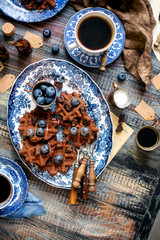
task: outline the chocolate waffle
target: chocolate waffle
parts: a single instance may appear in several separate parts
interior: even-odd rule
[[[36,0],[21,0],[22,3],[25,7],[26,8],[29,10],[33,10],[37,9],[40,10],[44,10],[49,7],[55,7],[56,3],[55,4],[55,0],[45,0],[40,4],[37,3]]]
[[[34,135],[28,139],[30,139],[30,141],[37,143],[35,142],[39,142],[42,140],[48,140],[57,133],[58,129],[56,128],[59,126],[60,122],[59,120],[54,118],[54,113],[49,110],[46,111],[39,107],[37,107],[37,108],[33,110],[29,113],[30,112],[26,112],[24,116],[19,119],[20,125],[20,127],[18,128],[25,138],[26,136],[27,138],[27,130],[30,129],[34,130]],[[38,128],[38,124],[39,120],[45,120],[46,122],[46,126],[44,129],[44,136],[40,137],[41,136],[37,136],[36,132]]]
[[[87,143],[91,143],[91,142],[94,138],[94,136],[99,130],[96,126],[93,120],[87,115],[84,116],[80,118],[75,118],[71,121],[73,122],[67,122],[67,121],[62,123],[62,125],[64,128],[63,134],[65,135],[66,139],[66,141],[71,141],[74,143],[75,147],[79,148],[82,144]],[[89,131],[87,136],[82,136],[81,133],[82,128],[86,127]],[[75,127],[77,131],[72,132],[76,135],[71,134],[71,128],[72,128]]]
[[[77,117],[80,118],[84,115],[86,115],[86,104],[81,98],[81,94],[74,92],[71,94],[66,93],[68,92],[62,92],[59,98],[57,98],[56,103],[56,109],[55,114],[57,115],[61,115],[63,119],[63,121],[71,121],[75,118]],[[79,100],[79,104],[77,106],[73,106],[71,103],[71,102],[73,98],[77,98]]]
[[[33,163],[37,164],[37,165],[42,167],[45,166],[46,163],[49,158],[52,157],[53,153],[53,150],[56,143],[57,142],[53,139],[50,140],[46,143],[43,142],[35,144],[31,142],[27,139],[26,138],[23,142],[23,147],[19,152],[21,155],[25,157],[26,162]],[[49,152],[45,154],[42,154],[41,151],[41,146],[43,146],[44,145],[48,145],[49,149]]]
[[[71,145],[67,144],[65,141],[61,142],[58,142],[57,140],[57,144],[55,144],[53,148],[53,152],[52,156],[46,163],[44,167],[40,167],[40,169],[41,171],[48,170],[51,176],[52,175],[56,175],[58,171],[62,172],[63,174],[67,174],[66,173],[70,166],[72,166],[73,162],[76,158],[76,152]],[[59,155],[63,156],[63,162],[59,164],[55,163],[54,160],[57,155]]]

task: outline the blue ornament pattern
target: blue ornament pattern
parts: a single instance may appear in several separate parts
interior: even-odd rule
[[[0,157],[0,174],[2,174],[8,177],[10,180],[12,184],[13,188],[13,195],[11,199],[11,200],[7,206],[4,206],[4,208],[0,209],[0,217],[4,217],[9,215],[13,213],[19,209],[22,205],[26,199],[28,191],[28,184],[26,176],[24,172],[20,166],[18,164],[11,160],[6,158]]]
[[[53,9],[53,7],[46,8],[45,10],[28,10],[23,6],[22,5],[20,0],[6,0],[4,1],[0,1],[0,10],[6,15],[18,21],[25,22],[40,22],[50,18],[54,16],[60,11],[64,8],[68,1],[69,0],[56,0],[56,5]]]
[[[95,8],[87,8],[77,12],[78,13],[74,14],[68,22],[65,29],[64,38],[64,42],[67,50],[70,56],[77,62],[87,67],[91,67],[96,68],[100,67],[102,54],[95,54],[90,55],[85,52],[79,47],[77,47],[73,49],[69,49],[68,45],[69,45],[75,42],[76,38],[75,37],[75,29],[77,21],[85,14],[89,12],[96,11],[102,12],[106,14],[112,19],[115,24],[116,28],[116,36],[114,41],[110,48],[109,47],[107,57],[107,61],[106,65],[107,65],[111,63],[118,58],[122,51],[125,43],[125,33],[124,28],[121,22],[115,14],[106,9],[97,7],[93,7]]]
[[[67,174],[63,175],[62,173],[58,172],[56,176],[51,176],[47,171],[41,172],[36,164],[30,164],[25,161],[25,158],[19,155],[19,150],[22,149],[22,137],[18,128],[20,125],[18,119],[23,116],[25,112],[29,112],[37,107],[31,98],[31,87],[27,85],[30,81],[32,84],[43,77],[54,84],[54,80],[59,80],[63,82],[63,90],[58,90],[57,88],[57,96],[60,96],[61,91],[66,91],[71,94],[74,91],[81,93],[82,100],[86,101],[88,115],[93,119],[99,129],[100,134],[96,144],[94,153],[93,155],[95,163],[95,169],[96,177],[98,177],[107,165],[108,160],[112,147],[112,140],[113,130],[109,107],[100,89],[87,73],[73,64],[64,60],[52,59],[47,59],[32,64],[25,68],[21,74],[17,78],[13,86],[9,97],[8,106],[8,123],[10,135],[13,145],[23,163],[28,167],[35,176],[54,187],[69,189],[71,186],[73,170],[73,166],[67,170]],[[61,132],[59,129],[57,136],[58,140],[60,141],[64,140]],[[51,110],[55,112],[55,103],[51,106]],[[43,71],[38,78],[37,75],[41,70],[42,68]]]

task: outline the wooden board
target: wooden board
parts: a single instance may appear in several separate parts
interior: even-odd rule
[[[7,103],[10,90],[0,96],[0,155],[10,158],[21,165],[27,175],[29,186],[29,190],[39,198],[43,199],[47,214],[29,219],[12,220],[5,218],[0,218],[0,239],[5,240],[19,239],[22,240],[49,240],[53,239],[60,240],[83,240],[87,239],[106,240],[110,239],[119,240],[128,240],[137,239],[146,240],[160,205],[159,197],[160,182],[159,184],[160,163],[159,159],[160,151],[159,147],[153,153],[147,153],[137,148],[135,137],[137,129],[147,123],[134,111],[135,106],[143,99],[160,117],[159,98],[159,94],[155,87],[151,84],[147,92],[144,92],[144,86],[126,71],[127,78],[123,83],[118,81],[118,85],[126,89],[134,100],[128,109],[121,111],[112,107],[111,110],[115,115],[119,116],[122,111],[126,116],[126,123],[135,131],[119,151],[108,166],[98,178],[96,184],[96,193],[88,193],[88,199],[84,202],[78,197],[78,205],[73,207],[69,207],[69,191],[61,189],[52,188],[43,182],[34,177],[26,167],[20,161],[13,147],[9,137],[7,125]],[[24,35],[27,30],[41,36],[44,29],[49,28],[52,32],[52,37],[44,40],[43,46],[38,49],[33,49],[31,54],[27,58],[19,56],[15,47],[7,44],[8,39],[3,34],[0,29],[1,42],[6,46],[10,54],[10,58],[4,62],[4,69],[0,73],[0,78],[7,74],[13,74],[17,77],[22,70],[31,63],[42,59],[54,57],[67,60],[77,65],[86,71],[94,80],[102,90],[106,98],[112,87],[112,82],[117,79],[117,75],[121,72],[125,72],[123,65],[123,56],[121,56],[114,62],[108,66],[105,72],[101,72],[97,69],[92,69],[80,66],[74,62],[65,50],[63,39],[63,35],[66,24],[70,18],[75,12],[72,7],[66,6],[58,15],[44,22],[32,24],[17,22],[0,13],[0,28],[6,22],[10,21],[16,26],[16,33],[10,40],[16,40]],[[157,75],[160,71],[160,67],[154,55],[152,55],[153,66],[153,77]],[[51,48],[54,44],[60,46],[60,52],[55,56],[52,55]],[[152,124],[153,120],[148,123]]]

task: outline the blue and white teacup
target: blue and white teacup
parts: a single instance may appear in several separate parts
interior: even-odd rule
[[[67,47],[71,50],[75,48],[80,47],[82,51],[86,52],[86,53],[91,55],[100,54],[107,50],[112,44],[114,42],[116,34],[116,27],[114,22],[111,17],[104,13],[105,12],[95,11],[91,11],[89,12],[88,12],[81,17],[79,19],[76,24],[75,29],[75,42],[72,43]],[[94,17],[99,18],[105,21],[108,25],[110,29],[110,40],[105,43],[107,44],[102,47],[98,48],[98,46],[97,45],[97,49],[92,49],[84,45],[80,39],[80,29],[82,25],[88,19],[93,17],[94,19]],[[92,31],[92,28],[90,31],[92,36],[92,32],[94,36],[94,26]],[[87,29],[86,28],[85,34],[87,33]],[[93,40],[94,42],[94,39]]]
[[[10,204],[12,200],[14,195],[14,191],[13,184],[11,180],[7,174],[6,172],[0,171],[0,210],[6,207]]]

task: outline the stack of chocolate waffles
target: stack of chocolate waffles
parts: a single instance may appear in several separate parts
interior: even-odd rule
[[[38,107],[30,112],[26,112],[23,117],[19,118],[20,125],[19,129],[23,136],[23,147],[19,153],[24,156],[26,161],[30,163],[34,163],[38,165],[41,171],[48,170],[51,175],[56,175],[58,171],[59,171],[65,174],[76,158],[76,152],[73,148],[68,142],[72,141],[74,143],[75,147],[79,148],[82,144],[86,143],[90,143],[94,139],[94,135],[100,130],[96,126],[93,120],[88,115],[86,109],[86,103],[81,99],[81,95],[75,92],[69,94],[66,92],[62,92],[60,96],[56,100],[56,110],[54,114],[50,109],[46,111],[39,107]],[[63,126],[63,133],[65,137],[66,141],[58,142],[56,135],[58,131],[58,126]]]

